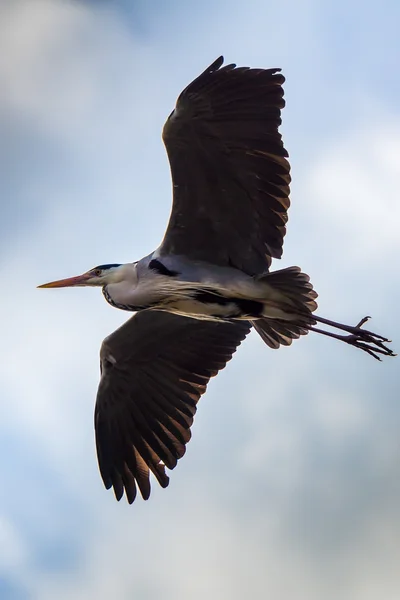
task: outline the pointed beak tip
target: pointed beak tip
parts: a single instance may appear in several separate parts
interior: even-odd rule
[[[55,286],[56,282],[52,282],[50,283],[42,284],[35,287],[38,289],[44,289],[56,287],[61,287],[57,285],[56,284]]]
[[[47,288],[46,289],[54,288],[58,288],[71,287],[81,285],[85,285],[89,278],[88,274],[78,276],[74,277],[55,281],[44,284],[38,285],[37,289]]]
[[[65,287],[63,286],[58,284],[58,282],[51,282],[49,283],[43,284],[36,286],[38,290],[39,289],[43,289],[59,287]]]

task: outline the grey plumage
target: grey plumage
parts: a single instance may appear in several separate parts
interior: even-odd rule
[[[101,265],[80,276],[54,282],[39,287],[61,287],[83,285],[101,286],[106,300],[115,307],[138,313],[104,341],[101,352],[101,377],[95,411],[96,444],[101,475],[107,488],[112,487],[118,500],[125,494],[129,502],[134,502],[138,487],[144,499],[150,496],[150,471],[164,488],[169,482],[165,469],[172,469],[184,454],[199,397],[205,392],[209,379],[222,369],[253,326],[268,346],[276,349],[311,331],[335,338],[361,349],[379,360],[381,355],[394,356],[393,351],[384,344],[388,339],[361,328],[368,318],[351,327],[315,315],[317,295],[308,276],[295,266],[269,273],[272,258],[280,259],[286,229],[289,200],[290,168],[279,130],[284,103],[282,86],[284,79],[279,69],[255,69],[224,66],[221,56],[182,92],[164,127],[163,136],[170,163],[173,183],[173,206],[165,237],[158,249],[136,263]],[[323,330],[315,326],[321,323],[346,334]]]

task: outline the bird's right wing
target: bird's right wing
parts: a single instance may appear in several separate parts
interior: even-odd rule
[[[144,500],[150,496],[150,470],[163,488],[170,482],[164,468],[173,469],[185,452],[185,447],[191,436],[190,429],[200,396],[205,392],[209,379],[223,369],[240,343],[250,331],[250,324],[246,322],[212,322],[192,319],[163,312],[147,310],[139,312],[116,331],[104,340],[101,350],[101,377],[95,411],[96,444],[100,471],[106,488],[113,487],[118,501],[125,491],[129,504],[134,501],[138,485]]]

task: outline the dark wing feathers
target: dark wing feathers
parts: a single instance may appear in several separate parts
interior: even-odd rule
[[[290,168],[278,129],[281,122],[280,113],[284,105],[282,85],[284,80],[278,69],[251,69],[225,65],[221,56],[181,93],[175,109],[164,126],[163,136],[170,162],[173,181],[173,209],[160,254],[181,254],[190,259],[233,266],[253,275],[263,272],[270,264],[272,257],[281,258],[289,198]],[[223,369],[251,328],[246,322],[226,323],[199,321],[163,312],[143,311],[137,314],[104,341],[101,351],[101,377],[95,411],[96,443],[100,470],[106,488],[113,487],[118,500],[125,493],[130,504],[134,501],[138,487],[144,500],[150,496],[150,471],[164,488],[170,482],[164,468],[173,469],[185,451],[199,398],[205,392],[209,379]],[[264,331],[272,343],[281,343],[302,333],[283,330],[278,332]]]
[[[200,321],[163,312],[143,311],[138,313],[104,341],[101,350],[101,377],[95,411],[96,444],[100,471],[106,488],[113,487],[118,501],[124,492],[130,504],[134,501],[138,487],[143,498],[147,499],[150,494],[149,476],[151,471],[162,487],[167,487],[169,480],[164,468],[173,469],[185,452],[185,447],[191,436],[190,430],[200,396],[205,392],[209,379],[222,369],[250,330],[250,326],[247,322],[225,323]]]
[[[282,84],[284,80],[278,69],[261,69],[237,68],[233,65],[222,66],[224,58],[220,57],[182,92],[173,111],[164,126],[163,137],[169,158],[173,182],[173,207],[165,237],[159,254],[180,254],[192,259],[236,267],[252,275],[261,273],[271,264],[271,257],[281,258],[289,200],[290,167],[278,128],[281,123],[281,110],[284,105]]]

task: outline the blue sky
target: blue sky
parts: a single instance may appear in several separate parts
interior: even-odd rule
[[[276,267],[298,264],[309,273],[319,294],[319,314],[351,323],[371,313],[373,329],[393,337],[395,349],[400,347],[398,260],[400,211],[397,196],[400,150],[398,2],[263,1],[198,3],[164,2],[4,0],[0,4],[0,159],[2,308],[0,458],[0,595],[3,600],[134,598],[140,600],[179,598],[233,600],[245,597],[317,600],[395,600],[400,586],[400,442],[399,371],[396,359],[379,364],[364,354],[328,339],[312,335],[274,353],[252,334],[223,373],[213,381],[200,404],[187,454],[172,474],[168,490],[154,488],[150,501],[126,505],[104,490],[97,470],[93,434],[93,409],[98,380],[98,353],[102,339],[127,318],[107,305],[98,290],[36,291],[38,283],[79,273],[97,264],[135,260],[158,246],[170,211],[170,176],[160,128],[182,88],[220,54],[241,65],[284,68],[286,104],[282,129],[292,165],[292,204],[283,260]]]

